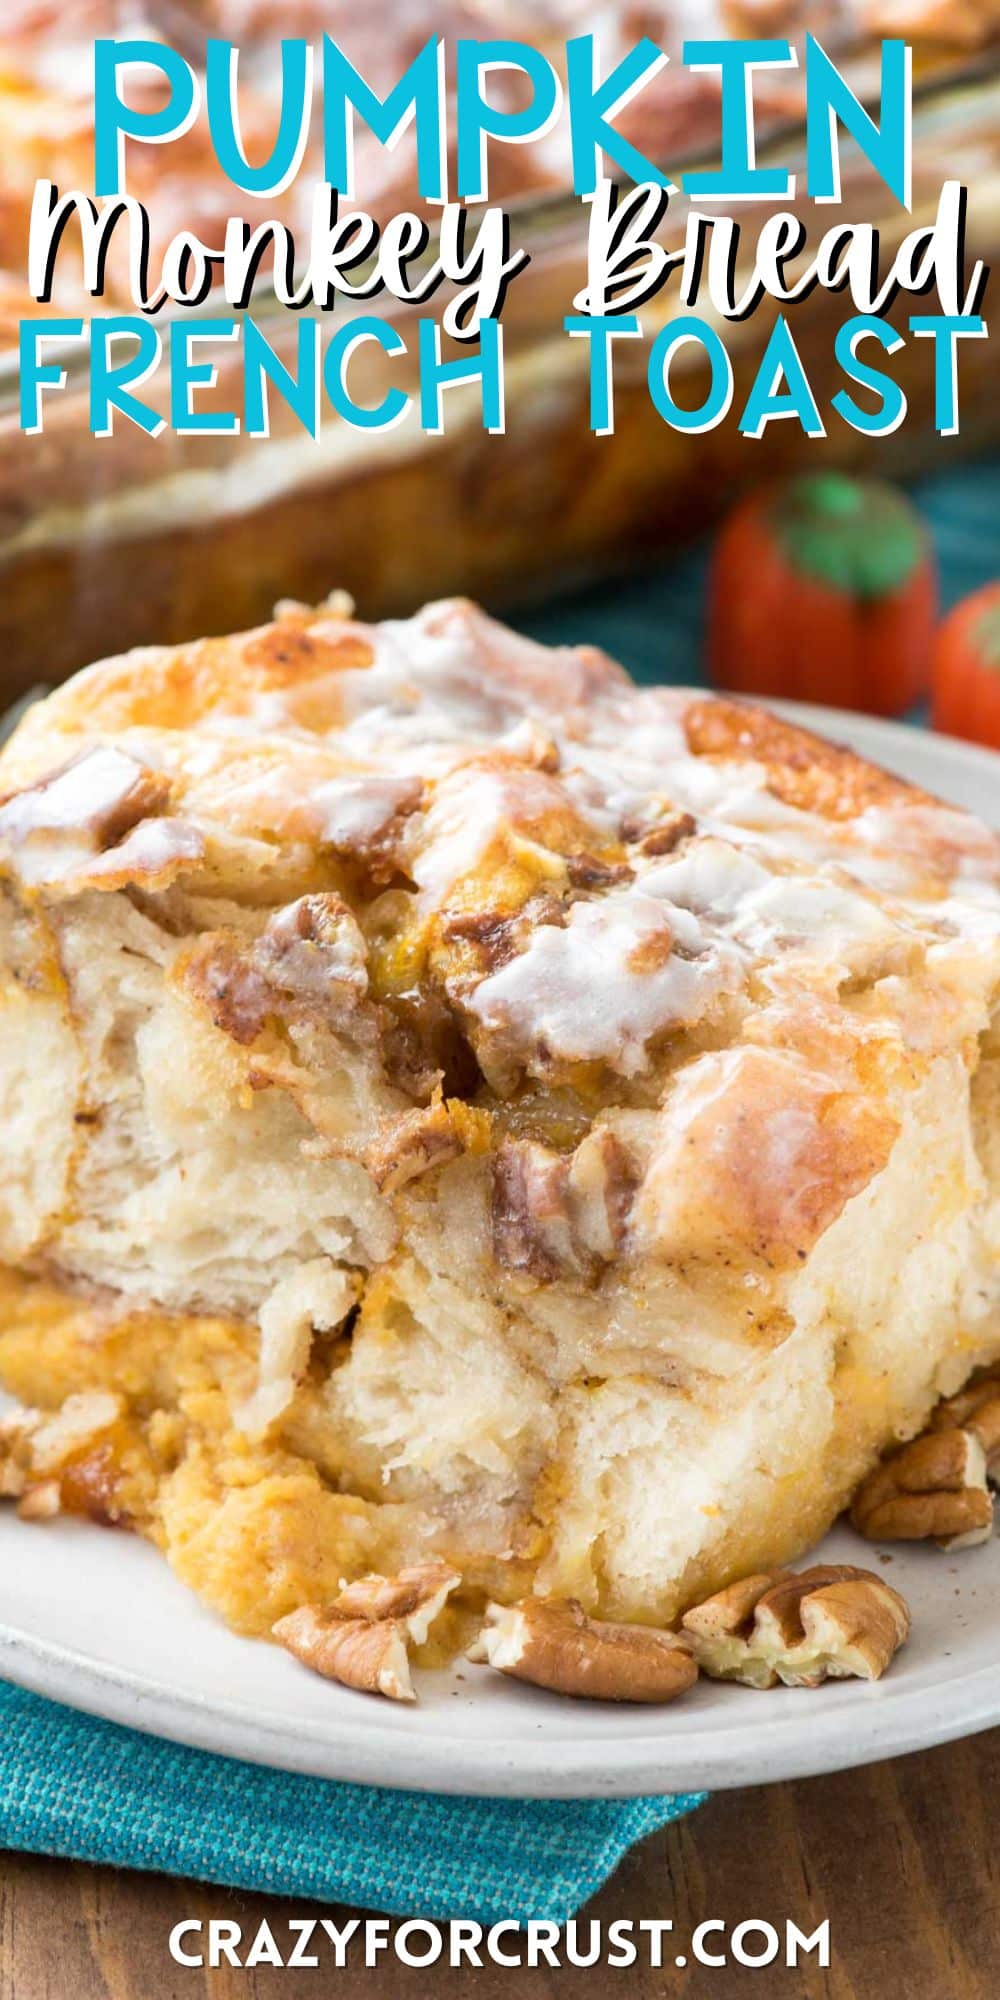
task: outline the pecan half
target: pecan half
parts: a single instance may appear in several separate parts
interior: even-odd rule
[[[445,1563],[430,1563],[402,1569],[396,1577],[370,1575],[346,1586],[329,1605],[305,1605],[278,1621],[272,1629],[274,1637],[309,1669],[346,1687],[400,1701],[416,1701],[409,1668],[409,1644],[422,1645],[448,1597],[462,1579]]]
[[[962,1549],[990,1539],[994,1511],[987,1485],[987,1458],[982,1444],[971,1428],[930,1430],[886,1458],[863,1482],[854,1497],[850,1513],[853,1527],[868,1540],[935,1540],[944,1549]]]
[[[828,1678],[880,1679],[910,1631],[910,1613],[901,1595],[872,1572],[847,1566],[815,1566],[796,1575],[781,1571],[753,1575],[724,1589],[685,1614],[681,1624],[700,1668],[712,1678],[731,1679],[762,1690],[779,1684],[814,1687]]]
[[[695,1683],[699,1672],[688,1643],[675,1633],[635,1625],[599,1621],[589,1618],[577,1602],[529,1598],[513,1606],[489,1605],[486,1624],[468,1657],[522,1681],[576,1698],[652,1704],[671,1701]]]
[[[274,1624],[273,1635],[307,1668],[358,1692],[378,1694],[397,1701],[412,1702],[417,1699],[411,1683],[404,1628],[394,1619],[377,1622],[339,1617],[332,1608],[315,1605],[300,1608]]]

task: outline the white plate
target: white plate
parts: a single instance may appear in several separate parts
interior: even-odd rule
[[[704,1682],[674,1708],[650,1709],[562,1701],[465,1664],[451,1674],[419,1675],[421,1704],[411,1709],[351,1693],[311,1676],[277,1648],[234,1638],[178,1583],[152,1548],[126,1536],[67,1521],[28,1527],[8,1509],[0,1511],[0,1574],[3,1578],[0,1671],[15,1682],[88,1711],[192,1745],[287,1769],[387,1786],[463,1793],[560,1797],[613,1796],[741,1785],[839,1769],[951,1739],[1000,1721],[1000,1540],[953,1558],[924,1548],[894,1550],[886,1575],[908,1597],[914,1616],[914,1637],[882,1684],[832,1683],[818,1690],[754,1691]],[[1000,818],[1000,760],[987,751],[834,711],[788,708],[788,712],[986,817]],[[841,1527],[822,1544],[822,1560],[858,1560],[859,1544]]]

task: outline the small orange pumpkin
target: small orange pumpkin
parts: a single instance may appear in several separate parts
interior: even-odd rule
[[[933,718],[936,728],[1000,749],[1000,580],[996,580],[962,601],[941,624],[935,645],[932,672]]]
[[[912,504],[892,486],[835,473],[803,475],[755,494],[738,506],[723,525],[715,547],[709,582],[708,663],[714,685],[740,694],[777,696],[890,715],[900,714],[927,691],[937,606],[936,572],[926,529]]]

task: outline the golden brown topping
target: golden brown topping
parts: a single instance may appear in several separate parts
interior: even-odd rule
[[[696,754],[724,760],[755,760],[765,766],[769,791],[789,805],[835,820],[850,820],[870,806],[932,803],[927,794],[859,758],[853,751],[834,745],[763,710],[712,697],[693,702],[685,712],[684,725],[690,749]]]
[[[151,647],[104,662],[100,670],[76,679],[72,699],[72,723],[83,730],[94,724],[109,732],[135,726],[187,730],[214,713],[241,714],[251,712],[261,696],[280,693],[290,720],[299,727],[322,729],[337,726],[341,720],[340,677],[347,672],[366,669],[375,657],[368,638],[331,609],[310,610],[306,626],[290,618],[246,633],[197,640],[175,647]]]
[[[827,1678],[879,1679],[910,1632],[910,1616],[904,1600],[893,1588],[869,1571],[846,1566],[816,1566],[797,1574],[778,1572],[755,1575],[739,1581],[688,1611],[682,1621],[700,1668],[711,1677],[736,1680],[758,1689],[781,1684],[814,1687]]]
[[[509,1140],[502,1145],[495,1159],[492,1208],[494,1255],[500,1267],[545,1283],[568,1277],[593,1282],[602,1262],[610,1261],[622,1246],[636,1178],[625,1149],[609,1129],[590,1132],[572,1155],[562,1155],[533,1140]]]
[[[550,1690],[578,1698],[643,1703],[666,1703],[686,1691],[697,1680],[698,1669],[687,1642],[676,1634],[641,1626],[597,1621],[588,1617],[577,1602],[530,1598],[512,1607],[490,1604],[484,1629],[468,1656],[513,1677]]]
[[[669,1114],[634,1211],[636,1231],[664,1259],[731,1257],[737,1244],[745,1254],[777,1269],[804,1258],[847,1205],[885,1166],[898,1132],[897,1119],[879,1096],[854,1086],[847,1088],[793,1051],[744,1046],[702,1056],[683,1073],[669,1102]]]
[[[860,1486],[851,1507],[852,1525],[868,1540],[935,1540],[946,1550],[974,1546],[991,1538],[993,1508],[987,1485],[987,1462],[983,1446],[973,1430],[953,1428],[927,1432],[884,1460]]]
[[[406,1568],[393,1578],[372,1574],[346,1586],[330,1605],[305,1605],[275,1623],[273,1636],[311,1670],[361,1692],[377,1693],[398,1701],[416,1700],[410,1677],[408,1644],[422,1645],[451,1592],[460,1583],[460,1575],[444,1563],[430,1563]]]

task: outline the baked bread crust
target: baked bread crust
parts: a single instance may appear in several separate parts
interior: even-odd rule
[[[936,1399],[1000,1353],[1000,841],[977,821],[762,710],[676,689],[639,689],[601,652],[529,643],[462,601],[430,605],[414,619],[368,628],[337,599],[249,633],[105,661],[30,710],[0,758],[0,1102],[7,1142],[0,1170],[0,1378],[25,1401],[48,1412],[86,1391],[105,1398],[99,1432],[71,1424],[62,1503],[138,1527],[232,1624],[259,1632],[355,1575],[440,1558],[501,1603],[536,1589],[612,1618],[660,1623],[743,1574],[780,1565],[822,1533],[886,1445],[919,1431]]]

